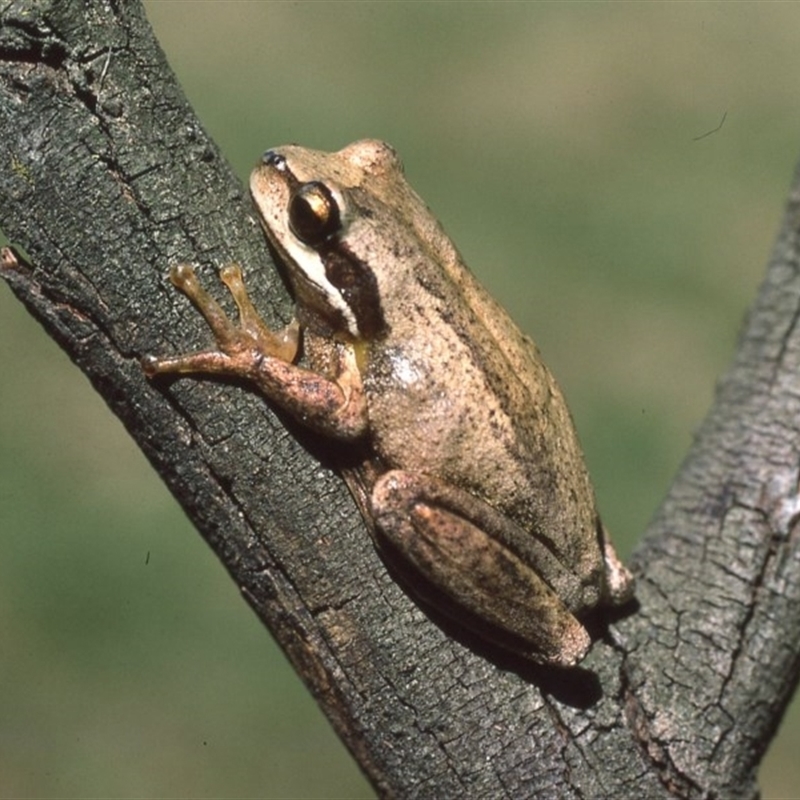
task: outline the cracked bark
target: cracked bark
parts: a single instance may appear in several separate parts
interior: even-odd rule
[[[138,3],[60,1],[51,3],[8,2],[0,13],[0,227],[26,256],[3,270],[10,287],[83,370],[130,431],[284,649],[375,786],[386,796],[689,797],[754,797],[754,772],[797,682],[800,594],[798,435],[800,338],[796,329],[800,292],[797,264],[800,179],[796,180],[768,272],[748,319],[734,363],[718,387],[715,403],[636,556],[639,609],[606,628],[581,669],[566,673],[524,665],[428,618],[394,583],[375,553],[342,481],[309,454],[327,460],[311,437],[295,439],[258,397],[236,385],[193,380],[152,387],[141,374],[139,356],[200,348],[211,339],[193,310],[164,280],[167,266],[183,259],[197,263],[208,286],[218,266],[234,259],[246,264],[254,299],[272,323],[285,321],[290,307],[242,189],[192,113],[154,40]]]

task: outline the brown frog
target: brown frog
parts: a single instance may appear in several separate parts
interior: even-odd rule
[[[250,177],[251,194],[268,237],[287,266],[296,301],[296,320],[282,332],[270,332],[249,300],[238,265],[225,267],[221,274],[239,309],[239,321],[233,323],[200,285],[189,265],[174,268],[170,277],[203,314],[216,336],[218,349],[177,357],[144,359],[146,373],[207,373],[244,378],[305,426],[352,449],[358,459],[342,471],[379,548],[399,570],[414,593],[485,638],[537,662],[571,667],[587,654],[592,640],[579,618],[594,607],[620,605],[633,596],[633,578],[618,559],[596,510],[594,495],[571,418],[560,390],[535,346],[473,277],[434,216],[405,180],[397,153],[384,142],[364,139],[332,154],[291,145],[266,152]],[[296,365],[301,331],[307,367]]]

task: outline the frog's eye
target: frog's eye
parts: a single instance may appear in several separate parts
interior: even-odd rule
[[[318,180],[302,184],[292,195],[288,209],[289,224],[292,231],[299,240],[312,247],[319,244],[339,231],[341,224],[339,207],[330,190]]]

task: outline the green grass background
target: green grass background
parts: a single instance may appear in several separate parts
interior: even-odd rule
[[[145,4],[157,34],[192,103],[243,179],[264,148],[292,141],[330,150],[367,135],[386,138],[401,152],[411,181],[440,217],[474,270],[538,342],[566,391],[580,431],[604,515],[624,556],[629,554],[660,500],[710,402],[715,380],[729,362],[742,318],[763,273],[800,145],[800,4],[384,3],[153,2]],[[370,797],[371,791],[294,674],[132,443],[87,383],[6,290],[0,289],[0,635],[0,797]],[[760,772],[765,798],[800,796],[800,714],[792,708]]]

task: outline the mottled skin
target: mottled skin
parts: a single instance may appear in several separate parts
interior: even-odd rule
[[[173,271],[173,281],[194,300],[215,331],[220,350],[169,359],[147,359],[147,372],[208,372],[249,377],[270,398],[320,434],[338,438],[362,459],[342,470],[378,545],[409,574],[413,591],[480,634],[535,661],[570,666],[581,660],[592,642],[577,616],[596,606],[622,604],[632,596],[634,581],[618,560],[600,522],[581,450],[562,394],[535,347],[472,276],[435,218],[406,182],[396,153],[382,142],[366,140],[332,154],[291,146],[268,152],[251,175],[251,192],[269,237],[286,262],[293,285],[309,368],[296,367],[297,325],[278,335],[267,330],[250,304],[236,267],[222,274],[240,308],[239,325],[230,322],[185,266]]]

